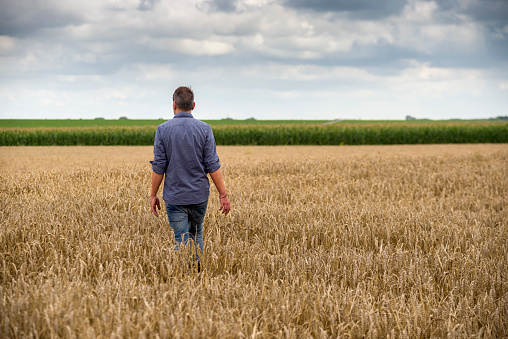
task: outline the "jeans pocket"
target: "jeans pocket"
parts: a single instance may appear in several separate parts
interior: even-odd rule
[[[167,204],[166,207],[167,214],[168,216],[168,220],[171,222],[179,222],[183,220],[186,216],[186,213],[180,208],[176,206]]]
[[[208,200],[204,202],[204,203],[193,205],[191,209],[189,214],[190,214],[192,219],[199,222],[203,222],[206,212],[207,208]]]
[[[172,213],[168,213],[168,218],[169,222],[179,222],[183,220],[186,216],[187,215],[183,212],[170,212]]]

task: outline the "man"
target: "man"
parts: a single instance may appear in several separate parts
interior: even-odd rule
[[[176,249],[178,250],[182,243],[187,244],[188,240],[192,239],[202,253],[203,249],[203,239],[202,228],[208,202],[210,184],[207,174],[211,177],[219,193],[220,209],[225,216],[230,212],[230,204],[221,172],[219,159],[216,150],[215,140],[210,126],[194,118],[191,112],[195,108],[194,95],[191,89],[187,87],[178,87],[173,94],[173,104],[174,118],[158,126],[155,136],[154,147],[154,160],[150,162],[152,166],[151,207],[153,214],[158,217],[157,209],[160,210],[160,203],[157,192],[164,177],[163,200],[165,201],[167,213],[170,225],[174,232]]]

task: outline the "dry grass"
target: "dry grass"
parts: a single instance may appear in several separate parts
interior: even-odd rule
[[[224,165],[248,162],[256,163],[274,160],[292,160],[305,159],[309,160],[334,159],[345,159],[363,157],[379,156],[383,158],[425,156],[473,155],[496,152],[506,152],[508,148],[506,144],[458,144],[454,145],[409,145],[365,146],[224,146],[218,146],[218,152]],[[153,147],[147,146],[79,146],[73,147],[49,146],[35,147],[0,147],[0,172],[33,171],[42,171],[53,172],[68,169],[72,170],[81,169],[94,169],[98,167],[118,167],[142,165],[153,159]]]
[[[508,212],[508,146],[500,145],[353,147],[219,147],[219,151],[234,210],[226,219],[217,213],[218,197],[212,193],[205,226],[204,271],[200,274],[189,272],[172,250],[172,235],[165,215],[157,219],[149,213],[150,148],[0,148],[0,337],[260,337],[508,337]],[[43,165],[48,157],[56,165],[50,169]]]

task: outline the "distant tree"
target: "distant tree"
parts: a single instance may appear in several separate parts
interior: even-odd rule
[[[105,120],[105,118],[103,117],[97,117],[93,120]]]
[[[412,116],[407,115],[405,119],[408,120],[416,120],[416,118]]]
[[[121,116],[123,117],[119,117],[119,120],[127,120],[129,119],[125,116]]]

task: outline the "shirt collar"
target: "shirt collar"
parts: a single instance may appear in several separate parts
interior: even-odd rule
[[[188,112],[179,112],[181,113],[174,114],[174,118],[193,118],[192,114]]]

